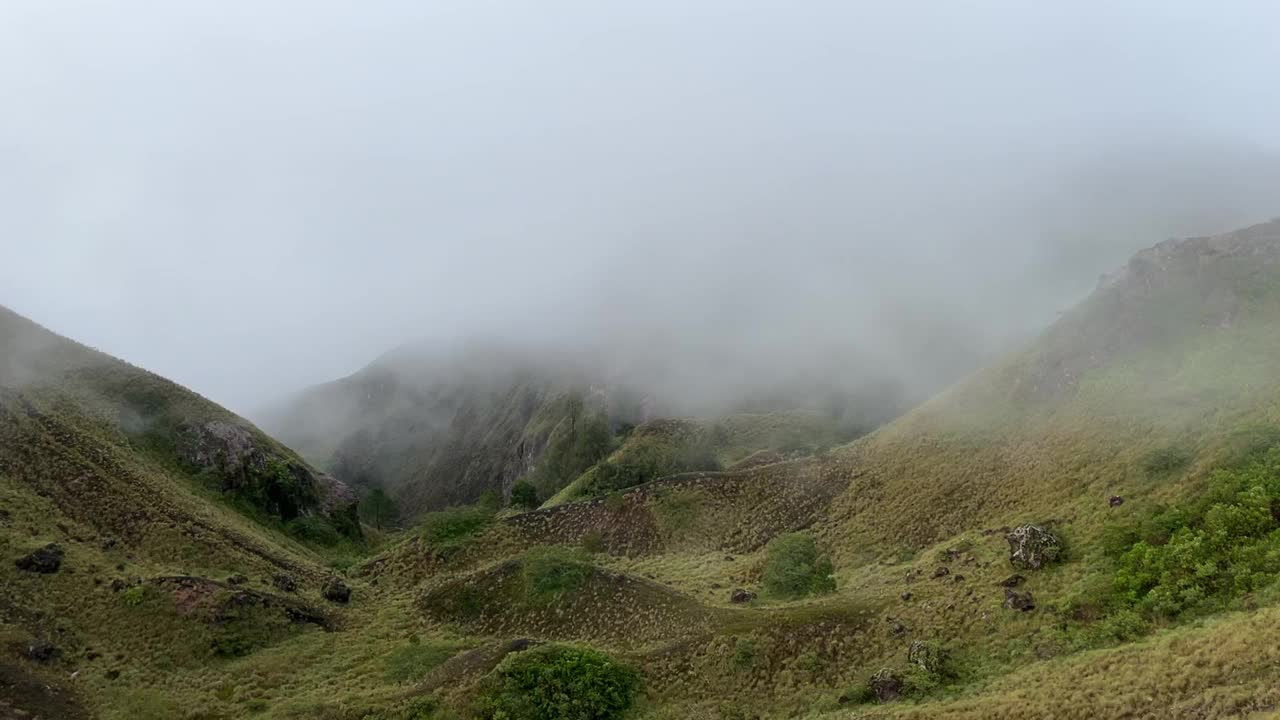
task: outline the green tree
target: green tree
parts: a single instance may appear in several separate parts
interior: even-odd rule
[[[374,488],[359,502],[360,517],[366,523],[378,529],[382,529],[394,519],[397,513],[394,502],[382,488]]]
[[[766,549],[766,562],[763,574],[764,589],[771,595],[784,598],[795,598],[813,594],[822,594],[834,591],[833,567],[829,558],[819,553],[813,538],[805,533],[791,533],[777,537],[769,543]]]
[[[521,480],[512,487],[510,501],[511,506],[529,509],[537,508],[541,502],[536,487],[531,483],[527,481]]]

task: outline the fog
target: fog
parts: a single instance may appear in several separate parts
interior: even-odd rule
[[[716,395],[777,375],[848,374],[890,378],[924,394],[1035,334],[1135,250],[1173,236],[1217,233],[1280,215],[1280,45],[1273,41],[1280,14],[1270,3],[780,2],[229,2],[7,0],[0,10],[0,303],[76,339],[172,378],[245,413],[301,387],[345,375],[404,342],[446,347],[477,336],[595,354],[660,375],[671,385]]]

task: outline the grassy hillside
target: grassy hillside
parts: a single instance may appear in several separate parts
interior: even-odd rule
[[[739,414],[710,418],[661,419],[644,423],[622,438],[618,448],[549,498],[542,506],[553,507],[575,500],[602,495],[679,473],[744,468],[783,462],[823,451],[850,438],[829,415],[810,410],[771,413]]]
[[[623,394],[607,395],[573,379],[573,374],[522,363],[493,348],[468,348],[457,357],[423,358],[406,351],[383,358],[353,376],[306,391],[286,407],[268,414],[267,427],[326,469],[364,489],[383,488],[396,501],[400,514],[410,519],[425,511],[474,502],[487,493],[505,496],[517,480],[533,472],[543,460],[574,466],[566,457],[583,429],[603,413],[610,426],[634,417],[633,402]],[[543,475],[539,481],[547,495],[555,492],[598,458],[592,456],[582,466]]]
[[[290,531],[283,504],[254,505],[236,482],[214,481],[227,465],[186,449],[186,427],[215,420],[241,427],[264,456],[308,466],[246,424],[179,388],[142,414],[133,383],[108,383],[63,364],[8,352],[0,408],[0,551],[13,559],[0,570],[0,675],[0,714],[14,707],[55,717],[388,720],[567,717],[571,706],[607,719],[928,718],[1270,717],[1280,702],[1276,644],[1280,596],[1280,222],[1219,237],[1168,243],[1144,252],[1021,352],[975,375],[885,428],[838,448],[822,419],[799,413],[648,422],[626,433],[546,506],[524,512],[483,503],[424,514],[380,545],[329,545]],[[540,458],[562,475],[597,451],[589,404],[558,394],[493,432],[547,438]],[[354,592],[345,603],[326,590],[337,578]],[[323,518],[302,497],[298,518]],[[538,479],[536,462],[516,476]],[[41,572],[53,554],[62,567]]]

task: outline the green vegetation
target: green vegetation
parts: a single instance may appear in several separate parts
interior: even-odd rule
[[[790,533],[776,538],[768,544],[762,580],[765,591],[772,596],[784,599],[800,598],[812,594],[824,594],[833,592],[835,588],[832,563],[826,555],[820,554],[812,537],[804,533]]]
[[[494,513],[492,508],[480,505],[453,508],[424,515],[417,528],[417,533],[434,549],[445,552],[461,549],[482,532],[493,520]]]
[[[512,488],[510,501],[512,506],[517,508],[530,509],[537,508],[541,501],[539,498],[537,488],[530,482],[521,480],[517,482]]]
[[[586,647],[551,645],[536,648],[510,656],[497,668],[480,695],[478,716],[491,720],[616,720],[630,708],[642,684],[639,673],[605,654]]]
[[[395,503],[385,490],[380,487],[376,487],[368,492],[359,504],[360,517],[362,521],[379,530],[385,529],[396,518],[397,514]]]
[[[1171,445],[1156,449],[1146,456],[1143,463],[1144,468],[1149,475],[1156,476],[1168,475],[1186,468],[1194,458],[1194,454],[1187,448],[1179,445]]]
[[[413,683],[421,681],[427,673],[458,653],[464,646],[457,642],[441,641],[423,641],[416,636],[412,636],[408,643],[392,651],[386,660],[385,678],[392,683]]]
[[[533,603],[548,604],[579,589],[591,576],[593,569],[588,559],[582,552],[560,546],[545,546],[530,550],[523,559],[522,574],[526,598]]]
[[[1280,570],[1280,450],[1275,448],[1260,459],[1240,469],[1217,471],[1210,479],[1209,492],[1198,501],[1153,512],[1138,524],[1111,536],[1111,547],[1129,545],[1118,558],[1115,582],[1116,601],[1150,615],[1172,617],[1191,612],[1202,613],[1223,607],[1226,602],[1274,583]]]
[[[533,475],[528,482],[537,490],[548,493],[558,490],[608,455],[614,447],[607,416],[602,412],[587,413],[580,398],[572,395],[566,402],[565,415],[558,428],[554,431]]]
[[[651,508],[661,534],[668,541],[678,540],[696,528],[707,500],[705,492],[695,489],[680,489],[660,495],[652,504]]]

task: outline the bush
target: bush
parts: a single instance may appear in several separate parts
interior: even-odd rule
[[[528,509],[535,509],[541,504],[536,487],[531,483],[523,480],[516,483],[512,488],[510,502],[511,506]]]
[[[522,564],[522,572],[526,598],[532,601],[545,604],[552,602],[564,595],[574,592],[589,579],[593,569],[583,554],[579,551],[559,546],[547,546],[534,549],[527,553]]]
[[[754,666],[756,658],[757,652],[756,644],[751,639],[745,638],[738,638],[735,642],[732,658],[732,665],[739,670],[749,670]]]
[[[1212,476],[1208,494],[1184,507],[1160,510],[1130,526],[1126,531],[1112,531],[1108,546],[1114,550],[1125,537],[1134,542],[1120,554],[1114,580],[1114,603],[1122,607],[1134,607],[1150,615],[1170,617],[1190,611],[1215,609],[1229,600],[1271,583],[1280,569],[1280,451],[1273,449],[1260,460],[1237,470],[1220,470]]]
[[[492,720],[614,720],[623,716],[641,687],[641,676],[633,669],[600,652],[584,647],[549,645],[508,656],[485,681],[477,704],[480,717]]]
[[[828,557],[819,553],[812,537],[803,533],[792,533],[777,537],[769,543],[766,549],[766,560],[763,576],[764,589],[768,594],[783,598],[797,598],[812,594],[823,594],[833,592],[835,588],[832,565]]]

